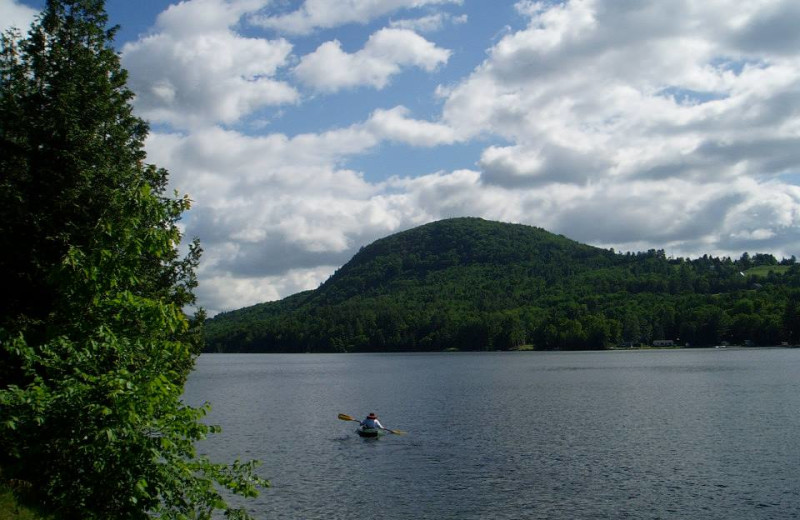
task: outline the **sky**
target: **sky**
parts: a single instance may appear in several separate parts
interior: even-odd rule
[[[171,186],[195,200],[181,224],[187,237],[199,237],[205,252],[199,271],[198,303],[212,314],[315,289],[362,247],[379,238],[439,219],[468,216],[536,226],[594,246],[624,251],[663,249],[671,257],[740,256],[744,251],[786,257],[800,253],[800,11],[798,0],[568,0],[564,1],[412,0],[107,0],[111,23],[121,25],[115,44],[129,75],[136,113],[151,123],[147,160],[170,171]],[[27,27],[44,0],[0,0],[0,27]]]

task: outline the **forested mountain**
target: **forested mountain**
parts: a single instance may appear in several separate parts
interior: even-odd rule
[[[473,350],[515,349],[524,345],[538,349],[602,349],[622,345],[649,345],[655,340],[672,340],[677,344],[694,346],[715,345],[720,343],[766,345],[797,342],[800,331],[800,269],[794,258],[777,261],[772,255],[744,253],[738,260],[705,256],[697,259],[667,258],[663,250],[624,254],[585,245],[535,227],[460,217],[428,224],[381,239],[362,249],[316,290],[218,315],[206,323],[206,352],[323,352]]]

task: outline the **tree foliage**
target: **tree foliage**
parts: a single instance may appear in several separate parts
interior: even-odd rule
[[[195,273],[201,250],[196,240],[182,257],[177,249],[182,238],[177,223],[190,204],[188,197],[166,196],[168,172],[146,163],[143,143],[149,128],[132,111],[126,75],[111,44],[113,37],[101,0],[48,0],[45,10],[25,38],[14,32],[3,35],[0,63],[0,272],[5,293],[0,305],[0,447],[0,465],[5,479],[26,483],[29,498],[61,518],[207,518],[217,509],[234,518],[247,515],[225,504],[220,488],[251,497],[264,482],[254,474],[255,463],[217,464],[197,455],[193,444],[217,429],[200,422],[208,409],[187,407],[180,401],[185,379],[201,346],[202,311],[189,319],[181,309],[194,303]]]
[[[797,310],[800,297],[800,269],[792,259],[779,262],[770,254],[743,255],[738,261],[726,258],[669,259],[662,250],[622,254],[578,243],[533,227],[462,218],[439,221],[382,239],[364,248],[319,288],[284,299],[222,314],[207,322],[207,351],[316,352],[513,349],[526,345],[539,349],[600,349],[625,345],[650,345],[654,340],[667,339],[683,345],[702,346],[722,343],[772,345],[800,337]]]

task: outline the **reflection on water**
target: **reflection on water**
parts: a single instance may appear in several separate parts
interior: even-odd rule
[[[325,355],[202,355],[187,385],[186,400],[191,404],[212,401],[211,421],[223,426],[223,433],[200,445],[217,460],[258,458],[264,462],[260,474],[271,479],[274,486],[246,505],[257,518],[353,518],[357,516],[419,519],[542,518],[716,518],[735,519],[800,518],[800,501],[796,492],[800,454],[800,350],[784,349],[692,350],[554,353],[474,353]],[[336,420],[339,412],[358,417],[375,410],[385,426],[410,432],[367,441],[354,435],[355,423]]]

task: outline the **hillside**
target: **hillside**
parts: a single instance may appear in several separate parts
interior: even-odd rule
[[[294,295],[280,301],[256,305],[216,316],[206,324],[207,352],[317,352],[512,349],[528,344],[538,349],[600,349],[625,344],[648,344],[657,338],[695,345],[709,345],[724,342],[766,344],[795,340],[796,303],[800,296],[800,270],[791,258],[780,263],[770,255],[744,255],[736,261],[729,258],[667,259],[662,251],[620,254],[582,244],[538,228],[465,217],[435,222],[383,238],[365,247],[317,289]]]

